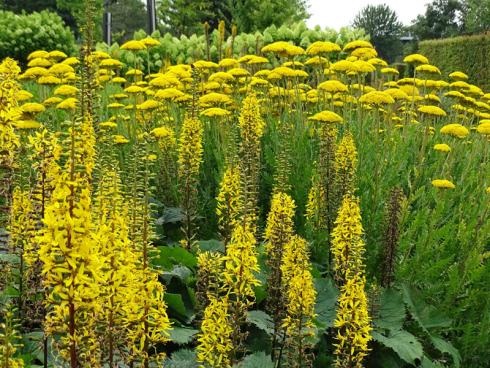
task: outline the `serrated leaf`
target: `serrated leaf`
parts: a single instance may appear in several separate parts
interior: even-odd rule
[[[197,368],[198,366],[196,359],[196,354],[194,351],[187,349],[182,349],[172,353],[170,359],[167,359],[164,365],[167,368]]]
[[[224,245],[222,241],[215,239],[212,239],[208,240],[202,240],[198,242],[200,250],[203,251],[211,251],[224,253]]]
[[[188,279],[192,274],[191,270],[188,268],[184,266],[174,266],[171,271],[163,272],[162,275],[163,277],[166,281],[168,283],[172,277],[176,277],[182,281],[184,283],[186,283]]]
[[[162,225],[170,223],[174,223],[181,222],[184,218],[184,214],[181,208],[179,207],[167,207],[163,209],[162,216],[161,216],[155,221],[156,225]]]
[[[266,332],[270,335],[272,335],[274,331],[274,326],[273,321],[271,316],[270,316],[266,313],[260,310],[251,310],[253,311],[248,311],[247,316],[247,322],[248,322],[254,325],[260,329]]]
[[[239,363],[233,366],[239,368],[274,368],[274,365],[272,361],[270,356],[265,354],[264,352],[257,352],[247,356]]]
[[[377,341],[381,344],[391,349],[396,352],[401,359],[410,364],[416,365],[417,361],[421,361],[423,354],[423,348],[419,341],[417,340],[415,336],[406,331],[397,331],[393,333],[388,336],[383,335],[375,331],[372,331],[372,335],[373,339]]]
[[[168,270],[172,269],[173,265],[182,265],[187,267],[193,269],[197,267],[197,260],[194,255],[183,248],[179,246],[171,247],[173,246],[162,246],[158,248],[159,252],[159,256],[154,258],[152,261],[153,264],[157,266],[161,266],[164,270]]]
[[[193,341],[193,337],[200,331],[194,329],[179,327],[174,326],[172,330],[170,332],[170,338],[174,343],[182,345],[187,344]]]
[[[439,337],[430,335],[430,338],[432,343],[434,347],[442,353],[446,353],[450,355],[452,357],[453,363],[455,368],[459,368],[461,363],[461,357],[459,351],[449,342]]]
[[[414,289],[406,285],[402,286],[403,299],[407,306],[408,310],[413,318],[417,321],[419,325],[426,333],[430,334],[429,329],[436,328],[449,327],[451,324],[451,320],[434,307],[426,304]]]
[[[319,335],[323,333],[328,328],[333,326],[336,314],[336,303],[339,293],[332,280],[321,278],[319,279],[315,279],[315,288],[317,292],[317,298],[315,308],[316,320],[318,327]]]
[[[406,311],[402,296],[400,292],[394,289],[385,289],[381,295],[380,302],[379,315],[374,321],[374,323],[378,328],[392,330],[401,330],[403,325],[404,320],[406,315]]]
[[[164,295],[165,302],[166,302],[168,307],[182,316],[187,316],[187,311],[181,295],[167,292]]]

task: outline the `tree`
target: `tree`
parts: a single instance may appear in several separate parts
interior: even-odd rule
[[[240,32],[249,32],[260,31],[273,24],[277,26],[284,24],[306,19],[308,17],[306,0],[271,0],[267,1],[253,0],[159,0],[157,6],[158,17],[163,31],[167,31],[177,36],[184,34],[201,33],[203,29],[202,24],[206,22],[210,25],[211,29],[215,29],[220,21],[224,20],[229,31],[234,23]]]
[[[68,26],[75,32],[77,29],[76,20],[72,13],[66,9],[59,8],[57,0],[21,0],[23,1],[15,0],[2,0],[2,9],[14,12],[15,13],[20,13],[24,11],[28,13],[39,12],[43,10],[47,10],[52,11],[58,13],[65,23]],[[74,0],[74,3],[82,1],[80,0]]]
[[[464,0],[464,17],[465,29],[467,33],[479,33],[484,32],[490,30],[490,0]]]
[[[382,5],[368,5],[358,13],[353,22],[354,27],[363,29],[371,36],[371,41],[376,48],[381,57],[385,58],[391,62],[401,53],[402,47],[400,39],[403,27],[395,11],[385,4]]]
[[[428,4],[424,15],[419,15],[412,23],[411,29],[414,34],[419,40],[443,38],[455,36],[461,34],[464,30],[464,4],[458,0],[434,0],[432,3]],[[475,3],[479,3],[483,0],[476,0]]]
[[[134,32],[140,29],[145,29],[147,24],[147,15],[145,6],[141,0],[116,0],[108,5],[107,9],[112,15],[112,28],[113,38],[115,42],[122,43],[133,37]]]

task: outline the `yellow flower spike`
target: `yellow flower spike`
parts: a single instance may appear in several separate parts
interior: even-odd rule
[[[216,213],[218,220],[218,225],[222,239],[225,245],[230,241],[233,230],[238,223],[240,219],[242,207],[240,181],[240,172],[238,167],[230,167],[226,169],[221,182],[218,195],[216,199],[217,204],[216,209]]]
[[[205,309],[203,321],[201,325],[201,331],[198,336],[197,359],[204,366],[212,368],[231,368],[231,363],[230,355],[234,349],[231,336],[235,327],[231,325],[229,313],[229,302],[228,297],[220,298],[211,297],[209,305]]]
[[[336,280],[338,285],[344,285],[348,279],[354,275],[360,275],[364,273],[364,267],[363,262],[364,258],[365,246],[363,239],[363,229],[361,221],[361,216],[359,204],[359,199],[351,194],[344,195],[335,223],[335,227],[331,233],[332,241],[331,250],[333,258],[333,266]]]
[[[346,284],[342,286],[340,296],[338,300],[337,315],[333,326],[338,329],[335,346],[335,367],[341,368],[362,367],[364,358],[367,356],[369,351],[368,344],[372,337],[369,332],[372,330],[368,313],[368,307],[367,298],[364,290],[365,286],[365,278],[360,275],[355,275],[351,278],[347,279]]]
[[[197,191],[198,177],[203,157],[203,145],[202,141],[204,128],[202,123],[199,119],[186,117],[184,121],[179,139],[178,156],[178,174],[181,203],[186,221],[183,228],[184,232],[183,246],[188,250],[192,249],[195,232],[193,221],[194,216],[197,210]]]
[[[357,151],[353,136],[349,130],[344,136],[338,146],[335,156],[335,160],[334,169],[335,167],[336,194],[339,198],[343,198],[345,194],[354,192],[355,188],[357,165]]]

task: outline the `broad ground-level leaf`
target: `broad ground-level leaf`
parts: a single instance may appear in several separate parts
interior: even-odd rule
[[[200,251],[212,251],[224,253],[224,245],[222,241],[215,239],[211,239],[209,240],[202,240],[198,242],[199,246]]]
[[[200,331],[193,329],[174,326],[170,332],[170,339],[175,343],[180,345],[187,344],[193,341],[193,337]]]
[[[336,302],[339,294],[338,290],[335,286],[332,279],[321,278],[319,279],[315,279],[315,286],[317,293],[317,297],[315,309],[317,325],[319,334],[321,334],[328,328],[333,326],[336,314]]]
[[[168,271],[172,269],[174,265],[186,266],[187,268],[193,269],[197,267],[197,259],[194,255],[183,248],[179,246],[162,246],[158,248],[159,252],[159,256],[153,258],[152,262],[154,265],[161,266],[164,271]]]
[[[423,348],[419,341],[416,338],[416,337],[408,332],[402,330],[392,333],[388,336],[385,336],[374,331],[372,333],[373,338],[380,343],[396,352],[401,359],[410,364],[415,365],[422,360],[423,355]]]
[[[274,327],[272,318],[266,313],[260,310],[252,310],[247,313],[247,322],[248,322],[254,325],[263,331],[264,331],[271,335],[274,331]]]
[[[374,320],[374,324],[380,329],[397,330],[401,330],[406,316],[406,310],[401,293],[395,289],[389,288],[390,289],[385,289],[381,295],[379,313],[378,317]]]
[[[403,285],[402,289],[404,302],[405,302],[410,313],[424,331],[428,333],[430,329],[448,327],[451,325],[451,320],[434,307],[425,303],[419,295],[417,291],[407,285]]]
[[[169,359],[165,361],[164,367],[169,368],[197,368],[198,366],[196,359],[196,355],[194,351],[186,349],[182,349],[172,353]]]
[[[259,352],[252,354],[245,357],[242,362],[238,363],[233,367],[240,368],[274,368],[274,365],[269,355],[267,355],[263,352]]]
[[[167,292],[164,295],[164,297],[165,301],[170,309],[176,312],[182,316],[187,316],[187,311],[181,295]]]
[[[461,363],[461,357],[458,350],[449,342],[439,337],[430,335],[430,338],[432,343],[434,347],[442,353],[446,353],[450,355],[451,356],[453,360],[453,364],[454,368],[459,368]]]

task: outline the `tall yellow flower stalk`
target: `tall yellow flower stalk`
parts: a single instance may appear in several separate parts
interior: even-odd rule
[[[305,215],[307,222],[308,227],[312,232],[317,233],[321,230],[326,230],[326,218],[325,214],[326,210],[325,206],[326,200],[325,192],[319,176],[316,169],[311,180],[312,184],[308,193],[308,197],[306,207],[306,211]]]
[[[8,213],[11,201],[13,173],[15,166],[15,158],[16,152],[20,144],[19,138],[14,130],[14,123],[20,119],[22,113],[18,106],[17,94],[20,88],[16,80],[20,72],[20,68],[14,60],[7,58],[0,64],[0,163],[0,206],[4,207],[0,212],[0,224],[5,226],[4,219]]]
[[[231,367],[231,360],[230,356],[233,349],[232,335],[235,327],[231,324],[231,320],[229,314],[229,301],[227,297],[219,298],[211,297],[209,305],[205,309],[203,321],[201,325],[201,331],[198,337],[197,357],[198,362],[201,363],[200,367],[205,368],[227,368]]]
[[[203,127],[202,123],[199,119],[187,117],[184,121],[179,140],[178,171],[181,206],[183,210],[184,214],[183,233],[184,237],[182,241],[183,246],[188,250],[192,248],[196,231],[194,222],[197,211],[197,201],[199,174],[203,153]]]
[[[356,185],[357,156],[357,152],[354,140],[351,132],[349,131],[344,136],[338,145],[335,157],[335,162],[334,166],[335,170],[335,193],[338,203],[343,198],[345,194],[354,192]]]
[[[334,212],[334,202],[335,198],[334,194],[335,172],[335,163],[336,141],[338,133],[338,129],[333,123],[323,122],[320,131],[320,144],[318,164],[318,169],[325,202],[323,206],[324,210],[325,222],[329,233],[331,231],[332,227]]]
[[[365,244],[362,238],[363,232],[359,203],[359,199],[351,194],[344,195],[342,204],[339,209],[338,214],[332,234],[331,250],[333,259],[333,268],[337,285],[341,286],[345,284],[348,279],[354,275],[361,275],[364,271],[363,259],[365,250]]]
[[[240,169],[236,166],[231,166],[226,169],[220,184],[220,189],[216,199],[217,203],[216,211],[219,229],[221,236],[226,247],[230,239],[234,228],[240,219],[242,207],[241,199],[240,176]]]
[[[68,147],[66,165],[55,180],[54,188],[50,202],[46,207],[43,221],[44,227],[38,240],[40,247],[39,256],[42,263],[42,271],[44,284],[47,289],[45,333],[54,337],[61,358],[68,362],[72,368],[84,365],[99,366],[99,346],[96,341],[94,316],[100,311],[101,305],[97,302],[100,276],[99,271],[98,247],[92,225],[91,208],[91,176],[94,165],[94,139],[91,116],[86,116],[72,122],[63,146]]]
[[[261,116],[259,102],[255,94],[250,92],[243,101],[242,107],[239,118],[240,135],[241,139],[240,146],[240,157],[241,191],[243,206],[243,216],[251,225],[255,224],[257,217],[257,209],[259,189],[259,175],[261,155],[261,138],[264,133],[265,123]]]
[[[59,141],[55,134],[43,128],[42,130],[29,136],[29,143],[30,161],[34,174],[34,183],[31,192],[31,199],[33,208],[31,216],[32,220],[36,227],[41,223],[44,217],[45,211],[49,203],[56,184],[56,181],[60,174],[61,169],[58,163],[60,159],[62,151]],[[37,278],[40,264],[39,257],[39,245],[33,236],[30,241],[26,243],[24,252],[26,262]]]
[[[101,262],[100,272],[101,276],[99,302],[103,307],[97,316],[98,342],[102,348],[102,362],[112,367],[123,359],[128,360],[127,353],[127,347],[130,343],[129,336],[129,327],[138,321],[137,308],[133,303],[134,299],[132,295],[139,292],[136,288],[142,285],[138,281],[137,257],[130,240],[128,227],[129,221],[127,210],[123,207],[124,199],[121,190],[121,184],[116,170],[107,168],[101,172],[101,180],[98,187],[93,208],[96,237],[100,249],[99,258]]]
[[[30,237],[33,231],[35,225],[32,220],[32,214],[33,208],[30,197],[29,191],[20,189],[19,187],[15,187],[12,197],[12,205],[10,210],[10,214],[8,230],[10,235],[9,240],[9,252],[18,256],[19,260],[18,271],[19,269],[18,280],[18,311],[20,319],[23,320],[24,315],[25,283],[26,279],[25,270],[25,250],[31,240]]]
[[[158,271],[151,266],[150,262],[156,250],[152,242],[154,238],[154,225],[150,200],[152,193],[151,180],[153,179],[152,172],[152,155],[149,151],[150,137],[148,133],[139,133],[134,147],[130,165],[129,186],[128,190],[129,216],[129,236],[132,246],[137,258],[137,271],[134,276],[133,288],[139,292],[131,293],[130,300],[125,306],[131,346],[130,359],[131,364],[140,363],[143,367],[148,368],[151,361],[161,362],[165,358],[165,353],[157,353],[156,346],[167,342],[169,338],[170,323],[167,313],[167,307],[163,299],[165,289],[158,279]],[[138,314],[138,320],[134,321],[131,317]]]
[[[284,308],[282,288],[282,274],[281,265],[285,246],[290,240],[293,235],[294,230],[293,228],[294,224],[293,219],[295,211],[295,205],[294,201],[289,195],[282,193],[276,193],[273,197],[265,231],[265,247],[267,254],[267,264],[269,268],[269,275],[267,283],[268,295],[267,307],[273,318],[274,324],[273,349],[277,349],[278,340],[281,329],[281,324],[284,317]]]
[[[223,287],[225,292],[229,299],[229,306],[230,318],[234,327],[231,337],[233,348],[231,355],[232,363],[236,362],[237,354],[243,349],[243,342],[246,335],[243,331],[244,324],[246,320],[247,311],[255,302],[255,298],[254,287],[260,285],[260,281],[257,279],[255,274],[259,272],[256,247],[256,239],[248,224],[239,224],[234,229],[231,240],[227,248],[226,254],[223,258],[224,268],[222,275],[223,279]]]
[[[196,296],[198,315],[198,321],[205,309],[209,304],[211,298],[218,298],[223,292],[222,278],[223,264],[223,254],[216,252],[209,252],[199,252],[198,257],[198,268],[196,280]]]
[[[291,189],[290,178],[292,167],[292,144],[291,140],[292,124],[290,121],[278,121],[278,129],[279,143],[278,152],[276,156],[276,166],[274,174],[274,192],[278,192],[289,193]]]
[[[288,367],[310,367],[312,362],[307,351],[310,347],[306,340],[313,332],[313,319],[315,315],[314,310],[316,298],[316,294],[311,273],[311,265],[309,259],[308,245],[306,241],[298,236],[293,236],[289,242],[285,244],[283,258],[281,268],[283,279],[283,284],[284,302],[286,306],[285,317],[281,325],[285,330],[285,343],[288,354]]]
[[[335,356],[336,354],[335,366],[341,368],[363,368],[362,362],[369,352],[368,343],[372,338],[370,334],[371,329],[368,311],[367,298],[365,292],[365,277],[357,274],[349,278],[342,287],[338,303],[337,313],[334,325],[337,329],[335,348]]]
[[[13,306],[7,305],[2,314],[2,319],[3,321],[0,325],[0,367],[11,368],[24,368],[24,362],[22,358],[18,357],[18,349],[23,346],[19,343],[21,337],[18,330],[20,326],[16,323]]]

